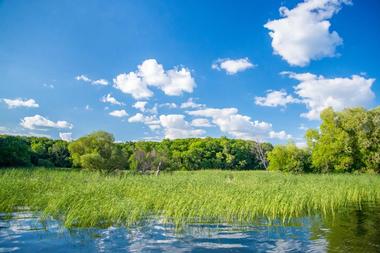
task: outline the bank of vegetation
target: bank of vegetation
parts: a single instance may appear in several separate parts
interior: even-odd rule
[[[122,173],[118,175],[80,170],[48,169],[21,169],[0,169],[0,212],[7,212],[25,210],[40,211],[44,217],[52,216],[62,221],[66,227],[86,227],[120,225],[130,226],[150,218],[160,219],[177,224],[183,224],[195,222],[208,223],[254,223],[261,219],[273,221],[277,218],[284,222],[295,217],[311,215],[329,216],[347,208],[359,208],[370,203],[378,205],[380,198],[380,177],[367,174],[354,175],[350,174],[296,174],[260,171],[226,171],[222,170],[178,171],[163,173],[159,176]]]

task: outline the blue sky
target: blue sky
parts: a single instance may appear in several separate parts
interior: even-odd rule
[[[96,130],[104,130],[113,133],[118,141],[211,136],[266,140],[275,143],[285,143],[291,139],[302,146],[305,127],[317,127],[320,123],[318,116],[320,111],[328,106],[340,110],[348,106],[362,106],[373,108],[379,104],[380,18],[377,14],[380,9],[379,1],[318,0],[300,1],[219,1],[141,1],[0,1],[0,133],[31,135],[45,135],[55,138],[74,139]]]

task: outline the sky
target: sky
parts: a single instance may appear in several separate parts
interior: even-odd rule
[[[142,140],[154,140],[196,137],[226,137],[283,143],[292,141],[300,146],[304,145],[304,133],[307,128],[317,128],[320,124],[319,113],[329,106],[339,111],[347,107],[360,106],[370,109],[380,105],[379,63],[380,55],[380,2],[371,0],[247,1],[242,0],[228,1],[160,1],[156,0],[104,1],[41,1],[2,0],[0,6],[0,134],[45,136],[56,139],[72,140],[100,129],[112,133],[117,141]]]

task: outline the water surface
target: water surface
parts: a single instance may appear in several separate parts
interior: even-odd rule
[[[0,252],[380,252],[380,208],[372,208],[365,210],[355,210],[345,211],[333,218],[321,219],[317,217],[308,217],[296,220],[291,225],[283,226],[270,226],[266,225],[244,226],[201,224],[194,224],[186,226],[180,231],[170,224],[164,224],[158,220],[149,221],[140,226],[131,228],[117,227],[112,227],[104,229],[95,228],[67,229],[62,226],[60,222],[53,219],[49,219],[42,222],[38,215],[28,212],[23,212],[0,215]]]

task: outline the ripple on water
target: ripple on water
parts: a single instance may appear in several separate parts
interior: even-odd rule
[[[164,224],[158,220],[154,220],[146,222],[140,226],[132,228],[116,227],[110,227],[106,229],[89,228],[83,229],[65,229],[60,222],[50,219],[41,222],[38,215],[26,212],[9,215],[0,214],[0,252],[109,252],[247,252],[325,252],[331,249],[344,249],[345,245],[334,245],[338,243],[332,239],[339,231],[335,231],[340,220],[332,226],[328,226],[322,222],[313,223],[314,219],[303,218],[297,225],[281,226],[267,226],[263,225],[251,226],[239,226],[200,224],[192,224],[185,227],[179,232],[172,224]],[[370,240],[367,233],[363,238],[358,237],[358,241],[367,238],[369,246],[372,242],[376,246],[366,249],[369,253],[380,244]],[[345,219],[342,226],[346,228],[352,226]],[[356,243],[350,248],[354,253]],[[362,232],[369,227],[360,227]],[[374,236],[378,235],[375,230]],[[358,245],[358,249],[363,246]]]

